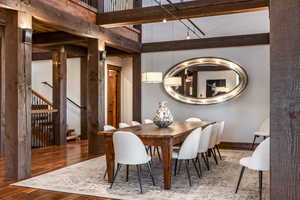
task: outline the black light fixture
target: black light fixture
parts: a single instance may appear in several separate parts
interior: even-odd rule
[[[104,49],[103,51],[99,51],[99,59],[101,60],[105,60],[107,56],[107,53]]]
[[[31,29],[22,29],[22,42],[26,44],[32,44],[32,38],[33,30]]]

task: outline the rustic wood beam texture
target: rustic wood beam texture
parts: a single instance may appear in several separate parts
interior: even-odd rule
[[[262,45],[269,44],[269,33],[261,33],[263,34],[242,35],[211,38],[197,39],[186,40],[168,41],[164,42],[144,43],[142,46],[142,52],[145,53],[151,52],[168,51],[190,50],[195,49],[219,48],[232,47],[243,46]]]
[[[300,177],[299,169],[300,163],[300,100],[300,64],[299,60],[300,54],[300,5],[298,0],[289,0],[285,1],[271,1],[270,8],[270,19],[271,23],[270,30],[270,36],[271,52],[270,54],[271,68],[271,139],[271,200],[293,200],[300,199],[300,187],[299,183]]]
[[[87,69],[88,65],[87,56],[84,56],[80,58],[81,63],[80,68],[81,68],[80,79],[80,92],[81,98],[80,96],[81,106],[84,108],[81,108],[81,139],[88,139],[87,128],[88,121],[87,120],[87,80]]]
[[[6,14],[7,21],[5,29],[5,77],[6,81],[5,94],[6,101],[5,122],[6,126],[5,135],[5,156],[6,160],[5,164],[6,168],[5,175],[7,179],[21,179],[31,177],[31,57],[32,45],[30,44],[23,43],[22,38],[22,30],[25,28],[31,29],[32,25],[32,16],[26,14],[22,12],[7,10],[7,16]]]
[[[132,64],[133,62],[133,98],[133,120],[141,122],[141,106],[142,108],[141,101],[141,79],[141,54],[134,54]]]
[[[100,60],[100,56],[99,51],[103,51],[105,49],[105,45],[103,41],[100,41],[96,39],[90,39],[88,43],[88,58],[87,77],[88,75],[87,82],[87,118],[88,122],[87,126],[89,149],[89,154],[104,154],[104,140],[103,136],[96,135],[99,130],[102,130],[105,123],[105,59]]]
[[[0,157],[4,156],[4,152],[5,128],[5,64],[5,46],[4,31],[4,27],[2,26],[0,26],[0,69]]]
[[[176,7],[180,10],[176,10],[170,5],[165,5],[165,7],[175,15],[179,19],[193,18],[211,16],[230,14],[263,10],[268,8],[268,0],[197,0],[195,1],[191,1],[179,3],[175,3]],[[167,13],[159,6],[153,6],[151,7],[138,8],[127,10],[119,11],[103,13],[98,13],[97,19],[97,23],[103,27],[108,28],[114,27],[157,22],[161,22],[164,18],[168,20],[177,20],[172,16]]]
[[[66,144],[67,119],[67,98],[66,94],[67,90],[67,55],[66,51],[64,47],[52,51],[53,74],[53,107],[59,111],[53,115],[54,121],[54,126],[55,144],[57,145],[61,145]]]
[[[28,1],[18,0],[9,0],[11,1],[4,0],[0,0],[0,7],[5,8],[21,11],[31,14],[35,18],[50,25],[54,28],[58,30],[63,31],[83,37],[96,38],[94,39],[101,38],[108,45],[130,53],[135,52],[140,52],[141,45],[138,41],[134,41],[130,39],[126,38],[107,29],[105,29],[95,24],[85,20],[72,14],[68,12],[68,6],[64,10],[51,6],[47,1],[41,0]]]

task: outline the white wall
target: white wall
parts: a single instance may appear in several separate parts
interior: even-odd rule
[[[105,64],[109,64],[117,66],[122,67],[121,82],[122,86],[121,93],[121,120],[128,122],[132,120],[132,59],[128,58],[108,57]],[[36,61],[32,62],[32,88],[36,91],[44,96],[52,102],[52,89],[40,83],[46,81],[52,84],[52,63],[51,59],[46,61]],[[78,104],[80,105],[80,58],[76,58],[72,59],[67,59],[67,96]],[[67,120],[68,128],[75,129],[77,134],[80,134],[80,109],[76,107],[72,104],[68,102],[67,107]],[[107,88],[106,91],[106,97],[107,95]]]
[[[225,134],[223,140],[231,142],[251,142],[253,138],[253,132],[269,114],[270,90],[270,73],[269,50],[269,46],[256,46],[210,49],[168,52],[147,53],[142,55],[142,71],[160,71],[165,72],[174,65],[184,60],[196,57],[212,56],[221,57],[230,60],[239,64],[246,70],[249,76],[249,84],[247,88],[240,97],[226,103],[214,105],[190,105],[178,102],[171,98],[164,90],[162,84],[142,84],[142,115],[143,119],[148,118],[152,118],[157,107],[158,102],[164,100],[168,101],[171,112],[174,114],[175,120],[184,120],[189,117],[199,117],[205,120],[225,120]]]

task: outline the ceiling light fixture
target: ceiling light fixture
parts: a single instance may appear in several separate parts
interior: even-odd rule
[[[165,17],[163,20],[163,23],[166,23],[167,21],[167,19]]]

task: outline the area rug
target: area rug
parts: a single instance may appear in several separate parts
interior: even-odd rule
[[[143,194],[139,194],[139,186],[135,167],[130,167],[129,182],[126,182],[126,167],[122,168],[112,189],[109,189],[109,185],[103,177],[106,167],[105,157],[100,157],[86,161],[26,180],[13,184],[15,186],[20,186],[54,191],[71,193],[116,199],[131,199],[152,200],[154,199],[165,200],[253,200],[258,199],[258,172],[250,170],[246,170],[238,194],[234,193],[236,184],[238,179],[241,168],[239,164],[240,158],[251,155],[248,151],[236,151],[222,150],[223,160],[219,161],[219,165],[215,164],[213,159],[211,159],[211,170],[209,171],[204,168],[204,164],[202,164],[203,177],[200,180],[191,164],[190,169],[192,180],[192,187],[189,186],[187,176],[183,166],[178,176],[172,177],[172,190],[163,190],[163,185],[162,166],[157,157],[153,162],[153,172],[157,186],[153,186],[145,166],[142,171]],[[268,174],[264,178],[264,199],[266,199],[265,195],[268,182]]]

